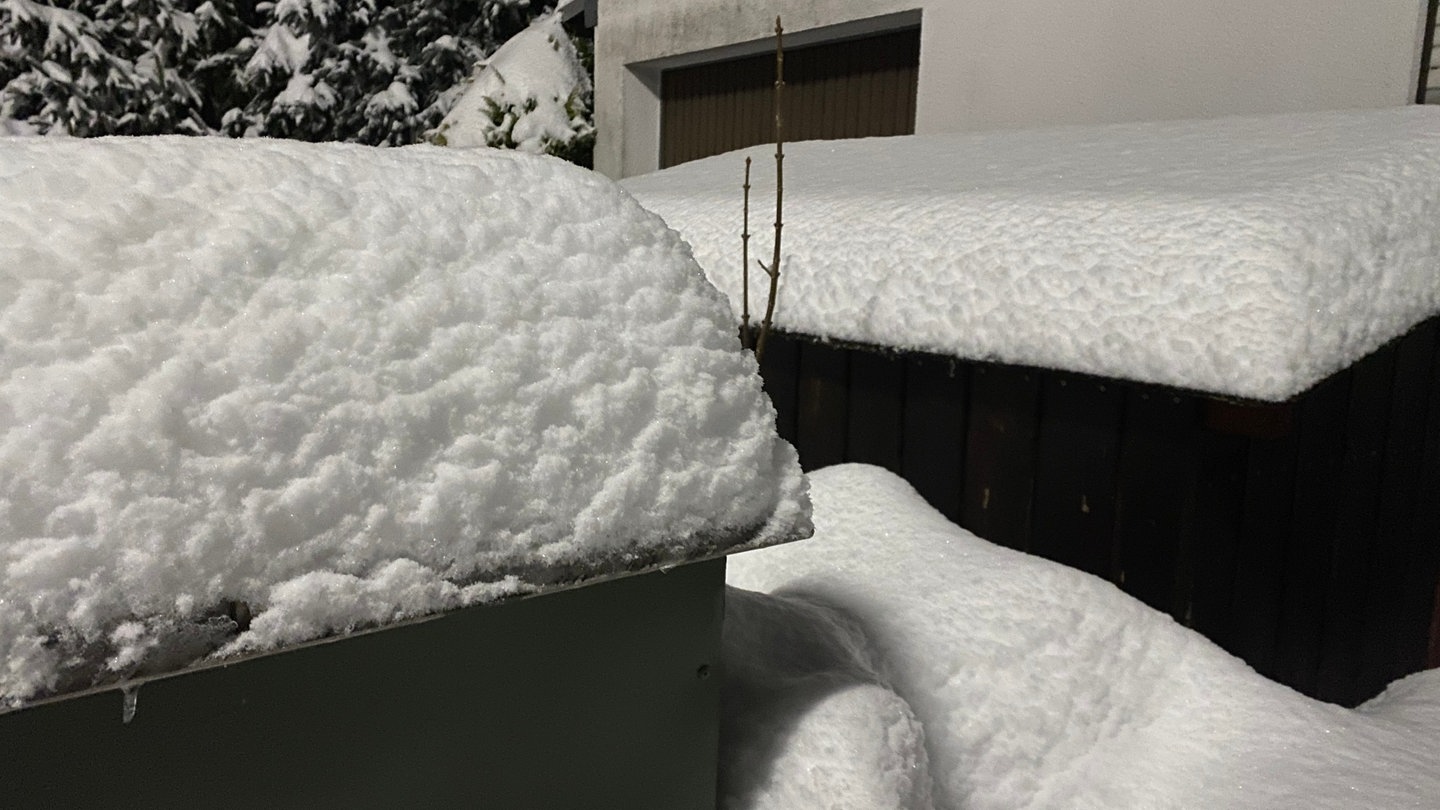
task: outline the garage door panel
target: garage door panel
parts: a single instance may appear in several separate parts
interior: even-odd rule
[[[912,28],[873,36],[787,50],[785,56],[786,91],[784,98],[786,141],[913,134],[920,29]],[[774,140],[773,99],[774,55],[763,54],[665,71],[662,75],[661,148],[661,167]]]

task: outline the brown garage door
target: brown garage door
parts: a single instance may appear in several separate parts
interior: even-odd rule
[[[914,129],[920,29],[914,28],[879,35],[785,50],[785,139],[789,141],[911,134]],[[773,91],[775,64],[773,52],[731,60],[669,70],[662,73],[661,167],[774,140]]]

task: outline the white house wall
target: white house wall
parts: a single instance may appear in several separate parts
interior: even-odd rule
[[[918,11],[916,0],[781,0],[772,4],[737,0],[600,0],[596,33],[595,109],[597,132],[595,163],[597,170],[616,178],[658,169],[659,150],[660,92],[659,76],[661,69],[749,54],[772,48],[775,15],[782,14],[790,46],[836,37],[834,30],[817,37],[808,31],[907,10]],[[918,19],[913,12],[906,21]]]
[[[916,132],[921,133],[1400,105],[1414,100],[1425,15],[1425,0],[871,0],[773,0],[769,4],[737,0],[600,0],[596,41],[596,169],[615,178],[657,169],[659,152],[660,70],[768,49],[776,13],[782,14],[791,46],[921,22]]]
[[[938,2],[925,13],[934,30],[922,32],[917,132],[933,132],[1056,124],[1090,123],[1402,105],[1412,101],[1425,8],[1422,0],[982,0],[978,2]],[[951,45],[943,42],[946,31],[964,32]]]

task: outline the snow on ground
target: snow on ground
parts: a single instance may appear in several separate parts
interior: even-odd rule
[[[1090,373],[1267,400],[1288,399],[1440,309],[1440,108],[1412,108],[1008,132],[786,144],[783,276],[776,322],[779,327],[825,337]],[[695,161],[622,183],[685,237],[710,277],[740,311],[743,157],[753,157],[750,256],[770,260],[774,206],[773,145]],[[752,314],[763,275],[751,262]]]
[[[528,28],[508,40],[490,56],[441,123],[438,132],[449,147],[479,147],[509,143],[521,151],[542,154],[550,143],[567,143],[593,129],[579,113],[581,103],[588,104],[592,84],[563,25],[558,10],[536,19]],[[500,121],[491,117],[494,110],[501,112]]]
[[[809,541],[731,556],[725,646],[728,686],[722,757],[722,795],[727,808],[965,808],[969,810],[1039,808],[1435,808],[1440,801],[1440,670],[1411,675],[1356,711],[1321,703],[1263,678],[1207,640],[1091,575],[984,542],[946,520],[899,478],[879,468],[846,464],[810,474],[816,535]]]
[[[49,693],[174,669],[225,645],[216,655],[260,650],[583,578],[792,538],[809,530],[804,485],[792,448],[777,438],[751,355],[739,351],[728,310],[676,236],[605,179],[560,161],[505,151],[170,138],[0,140],[0,510],[0,709]],[[254,618],[244,632],[216,610],[227,601],[246,602]]]

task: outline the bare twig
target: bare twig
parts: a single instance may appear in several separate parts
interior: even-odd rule
[[[769,289],[766,309],[755,348],[757,362],[762,359],[767,338],[772,326],[772,319],[777,297],[781,257],[782,214],[783,192],[783,134],[782,93],[784,85],[783,74],[783,31],[780,18],[777,14],[775,30],[776,38],[776,72],[774,102],[776,149],[776,205],[775,236],[771,263],[769,267],[762,266],[769,276]]]
[[[742,293],[741,338],[742,348],[754,349],[753,336],[750,327],[749,303],[748,236],[748,203],[750,188],[750,180],[751,158],[746,156],[745,163],[743,194],[742,255]]]

